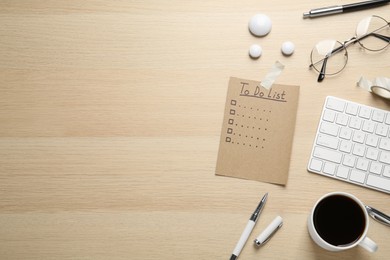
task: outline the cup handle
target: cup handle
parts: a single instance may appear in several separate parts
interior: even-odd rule
[[[378,248],[377,244],[374,241],[367,237],[366,237],[358,244],[362,247],[370,252],[376,252]]]

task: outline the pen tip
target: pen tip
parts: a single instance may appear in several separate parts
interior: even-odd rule
[[[254,242],[257,246],[261,246],[261,242],[257,239],[255,239]]]

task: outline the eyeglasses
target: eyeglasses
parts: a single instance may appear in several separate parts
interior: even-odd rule
[[[311,67],[319,73],[318,82],[321,82],[325,77],[325,75],[334,75],[342,71],[346,66],[348,59],[347,47],[358,42],[360,46],[366,50],[375,52],[384,50],[390,45],[390,23],[380,16],[373,15],[366,18],[359,22],[356,31],[356,35],[348,40],[343,42],[340,42],[336,40],[325,40],[316,44],[310,55],[311,61],[310,69]]]

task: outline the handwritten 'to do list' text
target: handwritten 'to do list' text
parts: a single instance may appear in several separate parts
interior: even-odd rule
[[[273,90],[273,87],[268,90],[264,88],[257,85],[256,86],[255,88],[251,87],[248,83],[244,82],[240,82],[241,86],[240,96],[252,97],[257,98],[265,99],[274,101],[283,102],[287,102],[287,94],[285,90],[281,91]]]

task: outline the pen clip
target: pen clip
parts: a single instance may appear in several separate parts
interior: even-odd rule
[[[370,216],[375,220],[387,226],[390,226],[390,217],[374,208],[370,207],[371,206],[366,206],[367,211]]]
[[[268,242],[275,233],[282,227],[283,223],[283,222],[279,224],[276,229],[274,229],[272,233],[270,233],[268,237],[262,242],[261,243],[258,239],[254,239],[256,240],[254,241],[257,246],[261,246]]]

